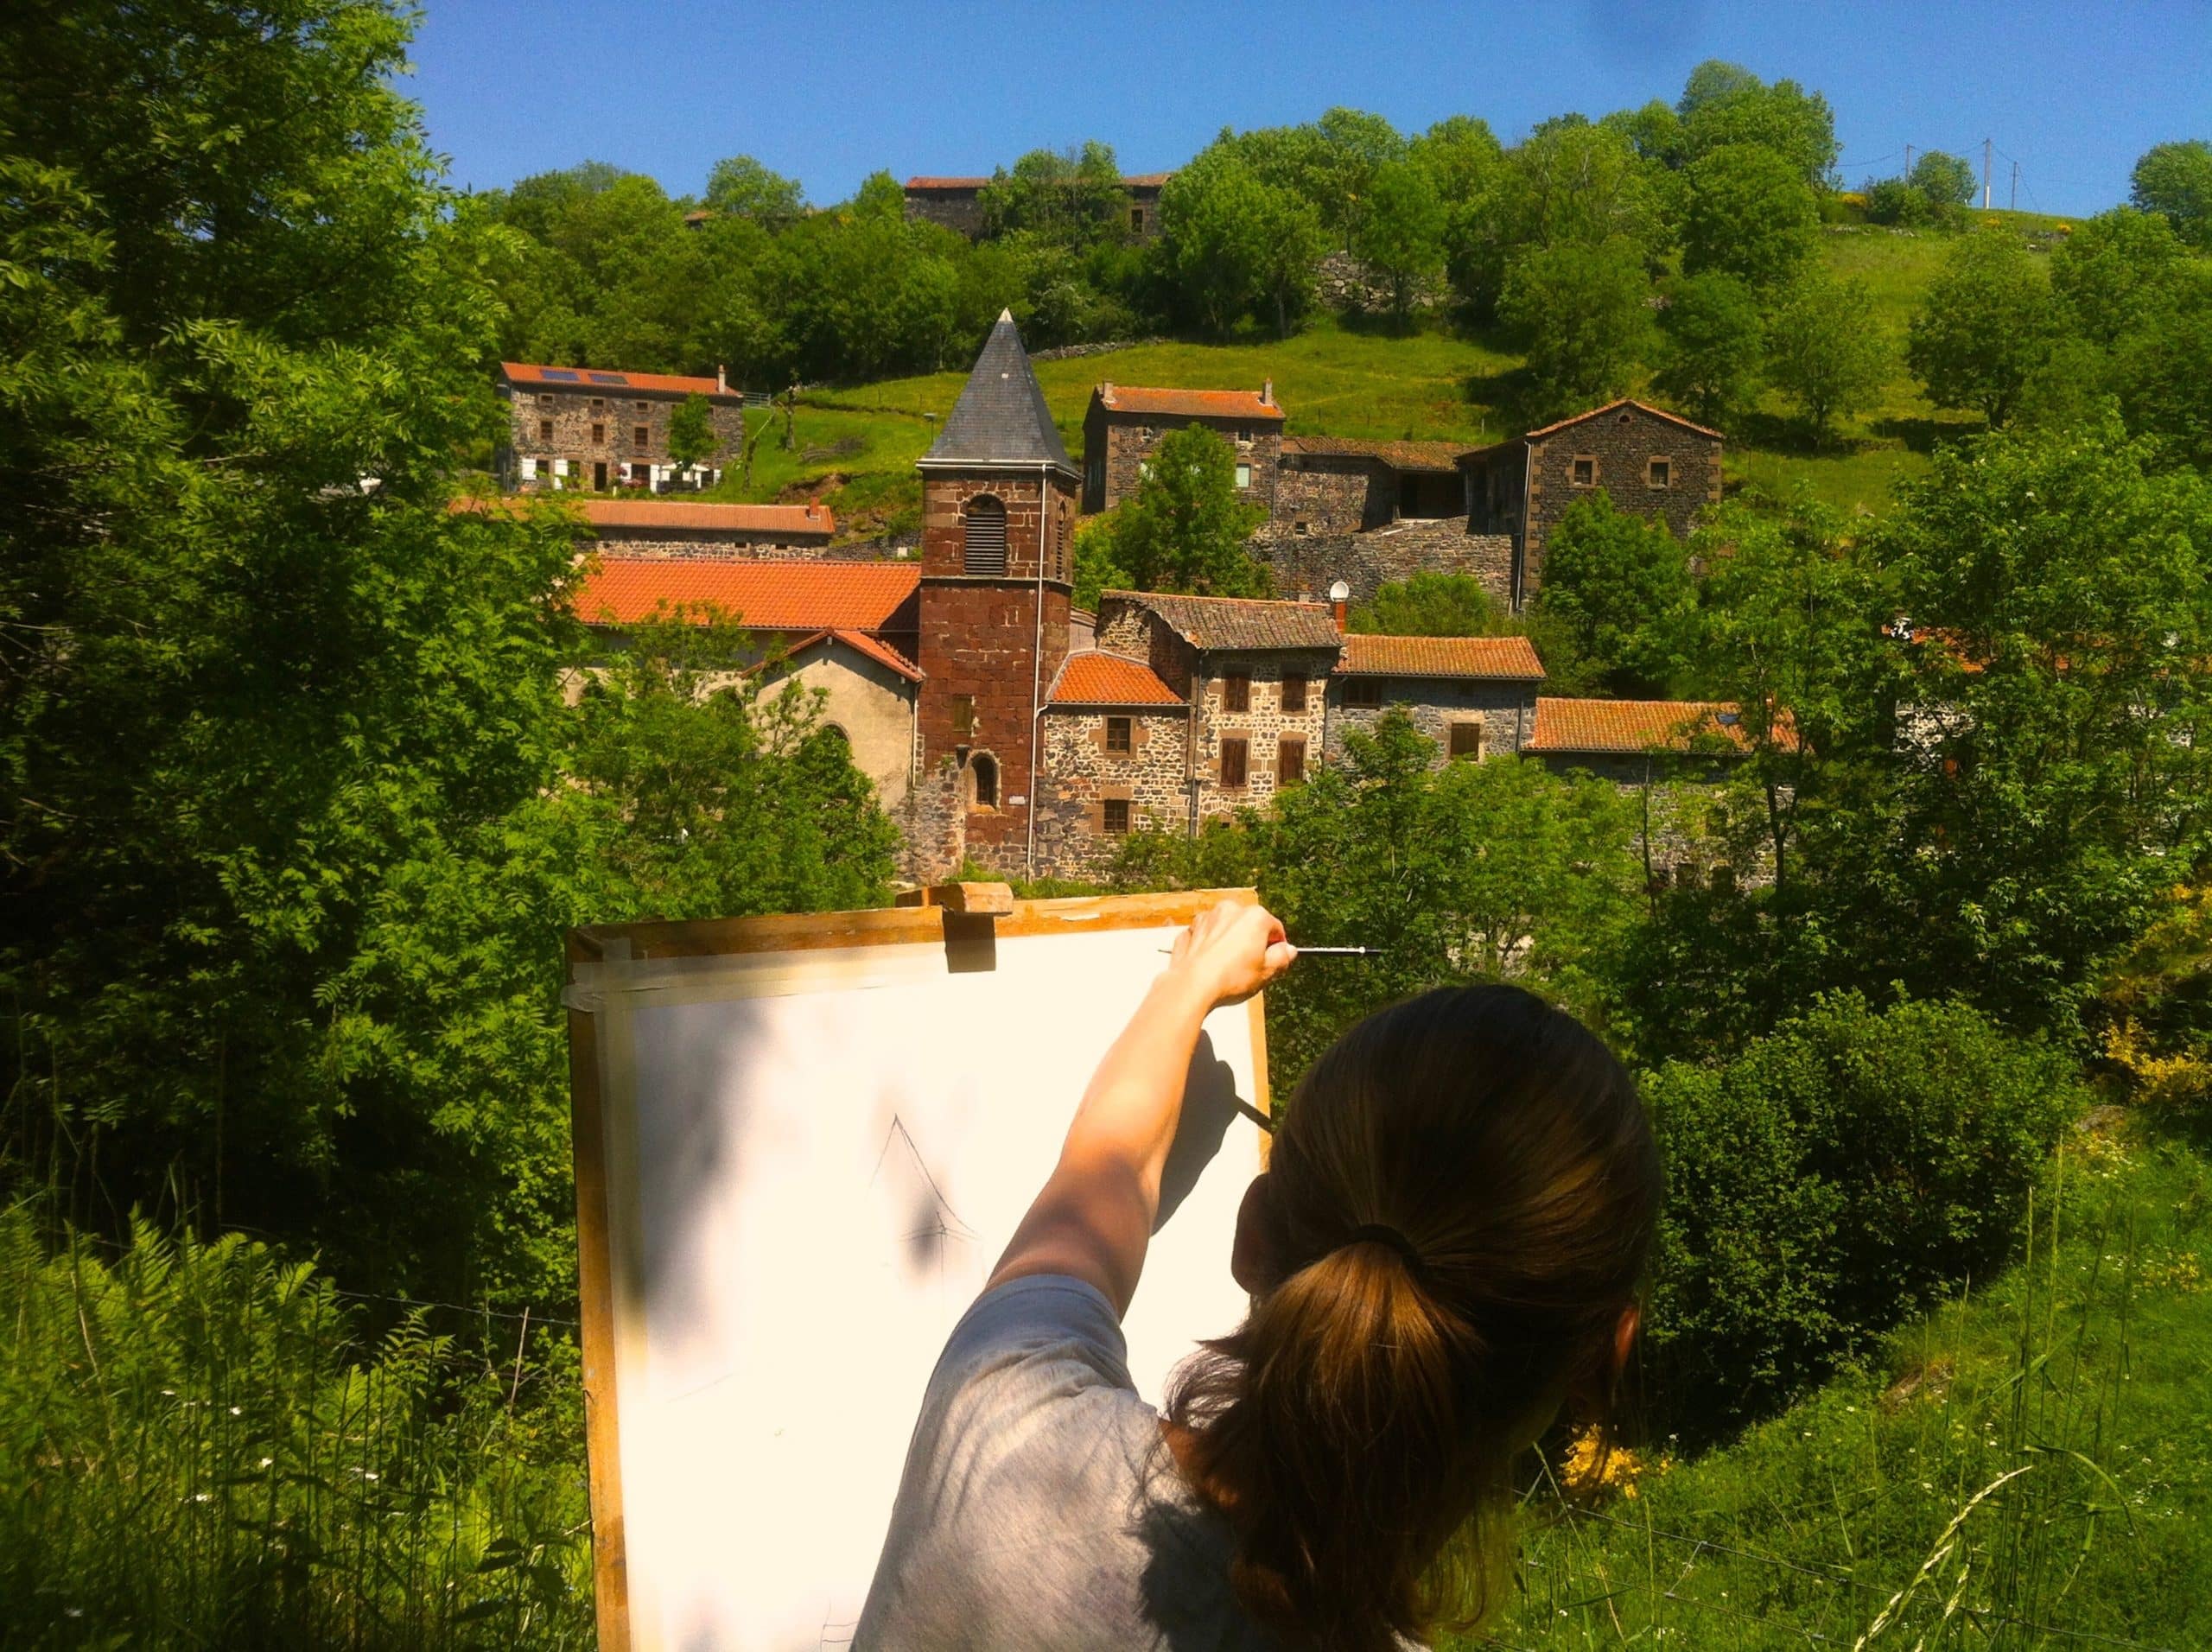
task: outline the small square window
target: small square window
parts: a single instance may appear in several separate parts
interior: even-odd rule
[[[1104,748],[1109,753],[1127,754],[1132,751],[1132,718],[1126,716],[1109,716],[1105,720]]]
[[[1252,467],[1248,463],[1238,463],[1236,467],[1236,486],[1240,490],[1249,489],[1252,484]]]
[[[651,443],[651,435],[650,427],[645,425],[637,425],[633,432],[633,445],[641,449],[648,448]]]
[[[1454,759],[1481,759],[1484,727],[1480,721],[1455,721],[1450,726],[1448,755]]]
[[[1653,489],[1666,489],[1671,486],[1671,461],[1664,456],[1652,456],[1647,462],[1647,485]]]
[[[594,416],[603,415],[606,410],[606,401],[604,397],[592,397],[590,401],[590,411]]]
[[[645,414],[651,410],[649,402],[640,400],[634,403],[634,411],[639,414]]]
[[[1356,677],[1346,679],[1343,702],[1349,708],[1376,708],[1380,707],[1382,702],[1381,678],[1369,677]]]
[[[1279,741],[1276,778],[1278,786],[1287,786],[1301,784],[1305,777],[1306,741],[1301,738],[1286,737]]]
[[[1130,829],[1130,801],[1127,799],[1110,798],[1103,800],[1102,815],[1104,833],[1112,836],[1127,835]]]
[[[1235,434],[1236,444],[1240,447],[1250,447],[1254,440],[1252,429],[1249,427],[1241,427],[1236,429]]]
[[[1597,461],[1594,456],[1579,455],[1572,458],[1570,468],[1571,485],[1577,487],[1587,487],[1595,486],[1597,476]]]
[[[1223,679],[1223,701],[1224,712],[1240,714],[1249,710],[1250,679],[1248,672],[1237,671],[1225,673]]]
[[[540,392],[537,398],[539,408],[550,410],[556,405],[554,396],[550,393]]]
[[[1225,789],[1237,789],[1246,786],[1249,764],[1249,743],[1245,739],[1231,737],[1222,740],[1220,759],[1220,784]]]
[[[1280,705],[1284,713],[1303,713],[1306,708],[1307,680],[1301,675],[1287,674],[1281,679]]]

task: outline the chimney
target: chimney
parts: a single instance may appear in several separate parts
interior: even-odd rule
[[[1102,402],[1105,404],[1110,406],[1113,401],[1115,387],[1111,381],[1103,381],[1099,387],[1099,393]]]
[[[1264,378],[1261,397],[1262,403],[1272,406],[1274,402],[1272,378]]]
[[[1345,632],[1348,621],[1348,600],[1339,599],[1332,600],[1332,606],[1336,628],[1340,634]]]
[[[717,392],[726,394],[728,391],[726,364],[718,364],[716,375]]]

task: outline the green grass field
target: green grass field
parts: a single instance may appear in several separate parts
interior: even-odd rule
[[[2041,1193],[2014,1268],[1983,1289],[1894,1337],[1886,1360],[1847,1376],[1730,1446],[1638,1479],[1635,1493],[1569,1503],[1548,1483],[1529,1497],[1513,1603],[1471,1646],[1550,1651],[1634,1646],[1694,1649],[2131,1647],[2192,1648],[2212,1644],[2212,1165],[2202,1147],[2127,1120],[2071,1140]]]
[[[1183,387],[1255,387],[1272,378],[1291,433],[1466,441],[1471,446],[1513,434],[1521,423],[1510,416],[1521,358],[1496,343],[1429,329],[1399,337],[1320,316],[1294,338],[1213,345],[1168,342],[1038,365],[1039,379],[1071,452],[1080,454],[1082,417],[1093,386],[1101,381]],[[1850,225],[1824,232],[1819,257],[1832,271],[1866,283],[1894,365],[1876,405],[1842,424],[1838,441],[1816,453],[1793,427],[1782,398],[1770,393],[1735,423],[1726,461],[1730,483],[1780,495],[1802,486],[1823,503],[1846,511],[1883,510],[1896,480],[1918,473],[1938,440],[1979,428],[1978,417],[1930,408],[1905,372],[1902,355],[1910,315],[1951,244],[1946,237]],[[729,480],[719,494],[758,500],[828,497],[851,537],[910,528],[918,521],[919,488],[912,462],[925,450],[966,378],[962,371],[808,393],[792,417],[792,448],[782,447],[782,414],[757,448],[750,486]],[[1991,215],[2027,235],[2055,231],[2062,221],[2025,213]]]

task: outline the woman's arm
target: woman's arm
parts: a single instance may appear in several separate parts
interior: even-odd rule
[[[1286,969],[1295,955],[1278,919],[1256,905],[1223,903],[1208,911],[1177,940],[1171,962],[1100,1064],[1077,1110],[1055,1170],[1022,1220],[985,1288],[1033,1274],[1065,1274],[1092,1283],[1125,1315],[1139,1279],[1158,1210],[1162,1171],[1179,1123],[1187,1074],[1205,1017],[1218,1005],[1247,999]]]

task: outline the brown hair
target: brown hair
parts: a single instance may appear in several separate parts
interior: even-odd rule
[[[1615,1388],[1614,1331],[1642,1283],[1662,1188],[1657,1152],[1631,1080],[1603,1044],[1570,1016],[1515,987],[1438,988],[1370,1016],[1339,1039],[1307,1073],[1276,1132],[1261,1209],[1274,1276],[1236,1333],[1210,1344],[1176,1373],[1166,1411],[1187,1433],[1185,1472],[1235,1530],[1231,1584],[1248,1613],[1295,1641],[1355,1652],[1478,1619],[1489,1601],[1486,1523],[1503,1508],[1511,1459],[1566,1398],[1601,1422]]]

